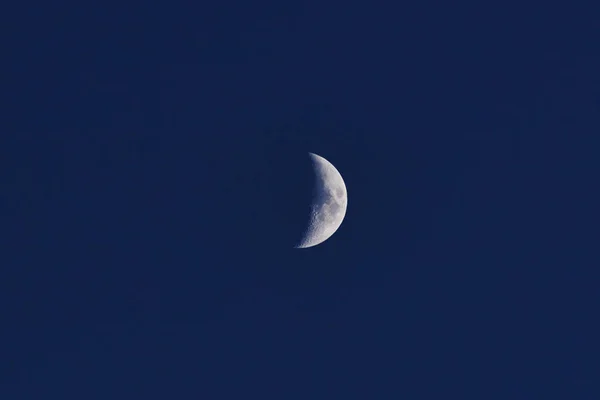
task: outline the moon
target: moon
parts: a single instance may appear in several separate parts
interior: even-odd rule
[[[308,226],[302,238],[299,243],[295,248],[306,248],[315,246],[323,242],[332,236],[339,228],[345,216],[347,207],[347,192],[345,184],[341,175],[335,167],[328,161],[324,158],[313,153],[309,153],[313,166],[316,179]]]

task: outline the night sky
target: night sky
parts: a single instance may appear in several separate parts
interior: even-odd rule
[[[2,72],[0,80],[0,400],[65,399],[515,399],[598,399],[600,376],[599,286],[600,59],[597,11],[550,3],[356,2],[315,2],[255,1],[167,3],[123,2],[14,4],[2,14]],[[340,229],[327,241],[309,250],[292,248],[305,225],[312,184],[308,151],[324,156],[342,173],[348,190],[348,210]]]

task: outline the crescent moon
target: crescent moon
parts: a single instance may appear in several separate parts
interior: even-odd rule
[[[316,178],[313,199],[308,227],[296,248],[306,248],[318,245],[332,236],[339,228],[345,216],[347,207],[347,192],[345,184],[341,175],[335,167],[328,161],[324,158],[313,153],[309,153],[313,166]]]

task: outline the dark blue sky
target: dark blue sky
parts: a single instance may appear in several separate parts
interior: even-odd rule
[[[593,11],[522,2],[517,5],[426,3],[272,2],[191,4],[44,4],[16,6],[2,15],[3,41],[0,105],[0,398],[5,399],[441,399],[591,399],[598,386],[598,203],[600,89],[597,22]],[[343,175],[350,195],[347,216],[339,231],[324,244],[304,251],[291,249],[310,194],[306,154],[309,150],[330,160]]]

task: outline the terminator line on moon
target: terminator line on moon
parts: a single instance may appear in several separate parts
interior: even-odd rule
[[[347,192],[346,187],[341,175],[335,167],[328,161],[324,158],[313,153],[309,153],[311,159],[313,164],[316,180],[310,218],[308,226],[300,242],[295,248],[306,248],[315,246],[323,242],[332,236],[340,226],[345,216],[347,207]]]

